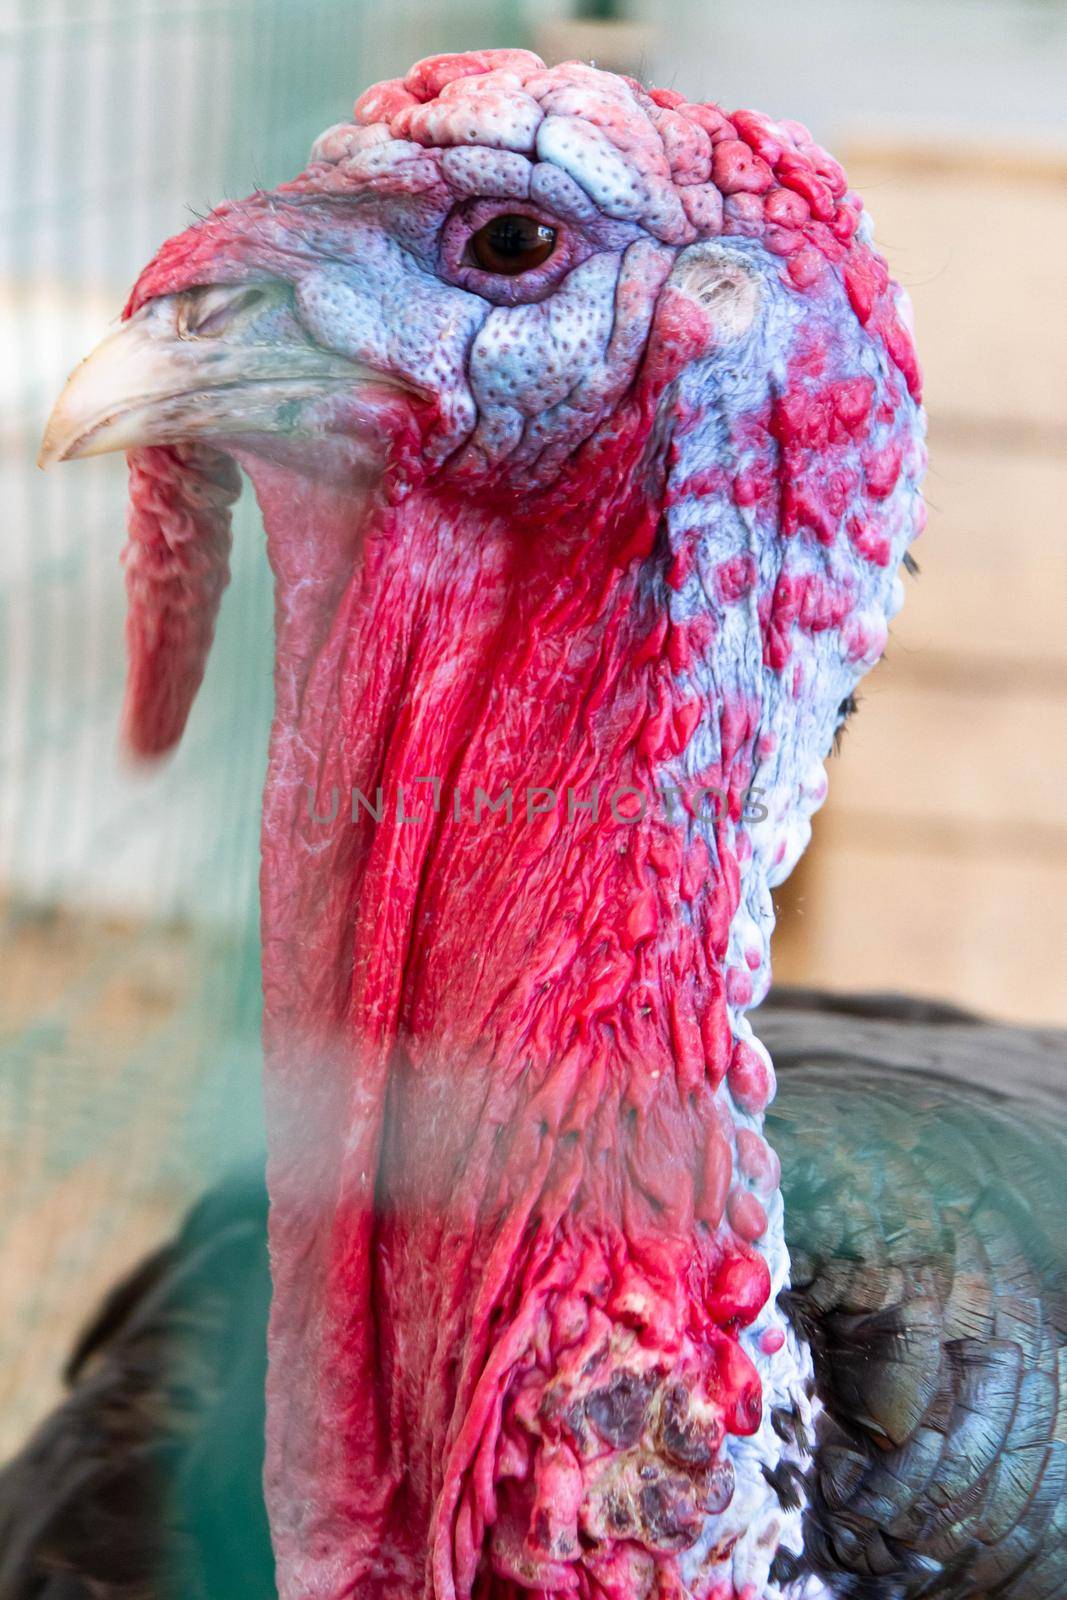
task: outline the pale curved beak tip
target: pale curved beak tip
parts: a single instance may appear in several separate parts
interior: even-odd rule
[[[93,447],[89,432],[81,432],[71,427],[66,416],[61,414],[61,402],[53,412],[46,427],[36,459],[37,466],[42,470],[47,470],[56,464],[100,453],[101,449]]]
[[[61,431],[56,425],[56,414],[54,410],[45,429],[36,459],[37,468],[47,470],[58,462],[70,459],[71,451],[61,437]]]
[[[129,413],[138,411],[142,397],[161,391],[165,394],[173,381],[169,348],[164,341],[151,337],[143,316],[114,328],[70,373],[47,421],[36,464],[44,470],[57,463],[118,449],[138,441]]]

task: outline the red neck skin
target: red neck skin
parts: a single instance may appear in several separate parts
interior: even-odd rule
[[[273,1273],[267,1484],[283,1600],[554,1597],[728,1596],[729,1539],[682,1588],[680,1562],[734,1490],[725,1437],[751,1435],[760,1422],[761,1380],[736,1338],[764,1309],[770,1286],[755,1192],[737,1190],[738,1162],[767,1196],[778,1189],[773,1158],[754,1132],[738,1133],[723,1078],[740,1061],[727,1010],[725,960],[746,838],[734,821],[706,836],[653,797],[679,777],[695,708],[673,703],[663,628],[647,582],[659,560],[647,498],[535,527],[422,494],[364,516],[347,493],[262,460],[248,460],[267,524],[277,584],[277,710],[265,800],[262,887]],[[734,766],[703,781],[745,786],[753,754],[744,728],[730,741]],[[477,789],[495,802],[510,785],[514,810],[474,814]],[[638,805],[628,786],[651,798],[643,820],[616,820]],[[737,707],[705,706],[701,715],[737,722]],[[599,819],[585,805],[599,786]]]

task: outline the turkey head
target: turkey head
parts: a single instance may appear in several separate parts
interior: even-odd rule
[[[800,1548],[800,1508],[773,1487],[804,1446],[774,1431],[776,1407],[810,1419],[810,1361],[775,1302],[788,1279],[776,1158],[761,1136],[774,1073],[745,1016],[767,989],[772,893],[805,846],[841,706],[883,650],[904,554],[921,521],[922,419],[906,311],[841,170],[800,125],[699,103],[585,66],[508,50],[437,58],[367,92],[294,182],[224,207],[167,243],[136,284],[122,325],[74,376],[48,428],[46,459],[125,448],[131,465],[128,741],[150,755],[178,739],[200,679],[225,578],[229,508],[244,468],[261,503],[276,586],[276,708],[264,805],[262,901],[273,1278],[266,1488],[283,1600],[674,1600],[772,1596],[775,1551]]]

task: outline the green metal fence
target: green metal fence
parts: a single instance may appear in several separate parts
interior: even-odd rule
[[[270,702],[271,618],[269,579],[254,504],[246,493],[237,518],[233,575],[209,668],[180,753],[152,774],[130,772],[115,747],[123,675],[121,550],[125,492],[123,464],[103,459],[40,475],[33,463],[44,419],[68,369],[104,332],[134,276],[163,238],[221,199],[296,173],[321,127],[345,117],[362,86],[435,50],[522,41],[517,4],[395,0],[388,8],[352,0],[11,0],[0,26],[0,912],[0,1449],[12,1444],[41,1405],[73,1325],[101,1284],[166,1226],[177,1207],[222,1167],[259,1147],[258,1072],[257,829]]]

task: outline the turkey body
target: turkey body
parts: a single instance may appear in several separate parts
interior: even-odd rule
[[[806,1501],[804,1556],[780,1554],[775,1574],[785,1594],[879,1600],[1052,1599],[1067,1592],[1067,1123],[1057,1101],[1067,1059],[1067,1034],[992,1026],[949,1008],[879,996],[851,1000],[781,990],[762,1008],[757,1026],[777,1065],[779,1087],[766,1130],[781,1159],[792,1282],[782,1302],[813,1353],[819,1413],[811,1467],[803,1480],[784,1472],[774,1484],[783,1502]],[[70,1395],[0,1478],[0,1600],[264,1600],[274,1592],[270,1546],[261,1493],[265,1335],[269,1293],[265,1191],[256,1176],[214,1190],[190,1215],[178,1236],[113,1291],[69,1363]],[[796,1432],[797,1419],[783,1411],[772,1419],[784,1438]]]

